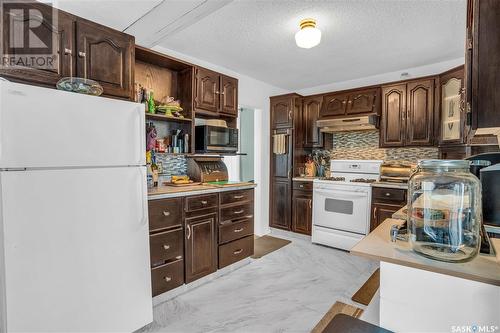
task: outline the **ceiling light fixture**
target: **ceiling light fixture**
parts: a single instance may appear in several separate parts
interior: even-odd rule
[[[295,35],[295,40],[298,47],[308,49],[318,45],[321,40],[321,32],[316,26],[316,20],[311,18],[307,18],[300,21],[300,29]]]

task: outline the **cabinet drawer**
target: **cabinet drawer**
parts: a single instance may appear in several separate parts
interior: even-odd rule
[[[253,235],[254,231],[254,223],[253,219],[246,219],[230,223],[224,224],[219,225],[219,244],[226,243],[246,236]]]
[[[188,197],[185,200],[185,208],[186,212],[188,212],[205,209],[217,207],[218,205],[218,195],[216,194],[211,194],[207,195],[204,195]]]
[[[219,268],[222,268],[236,262],[241,260],[249,256],[253,255],[254,249],[254,236],[253,235],[219,246]]]
[[[184,284],[184,263],[182,259],[181,259],[152,269],[151,273],[152,283],[152,292],[153,296],[156,296],[170,290],[175,288]]]
[[[174,259],[178,260],[183,258],[183,242],[184,236],[182,227],[175,230],[164,232],[156,234],[150,236],[150,246],[151,266],[157,266],[163,264],[168,261]]]
[[[148,207],[149,205],[149,229],[152,231],[162,229],[169,228],[182,225],[182,198],[173,198],[171,199],[149,200]]]
[[[303,190],[307,191],[308,190],[312,191],[313,189],[313,182],[305,181],[293,181],[293,189],[296,190]]]
[[[373,187],[372,192],[373,202],[385,202],[398,203],[402,203],[406,202],[406,190],[402,189],[387,188],[377,187]]]
[[[236,203],[240,202],[253,201],[254,195],[254,191],[255,190],[252,189],[248,190],[244,190],[232,191],[224,192],[220,193],[220,201],[221,205]]]
[[[253,218],[254,210],[253,203],[248,203],[246,204],[224,208],[221,209],[221,214],[220,218],[221,224],[222,224],[228,221],[231,221],[244,218]]]

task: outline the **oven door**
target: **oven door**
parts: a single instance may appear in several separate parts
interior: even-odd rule
[[[206,137],[206,147],[208,151],[229,152],[238,152],[238,131],[237,129],[221,127],[211,126],[207,126]]]
[[[366,235],[368,231],[369,221],[369,212],[371,199],[369,189],[359,189],[355,190],[339,187],[333,189],[315,188],[313,195],[313,224],[317,226]]]

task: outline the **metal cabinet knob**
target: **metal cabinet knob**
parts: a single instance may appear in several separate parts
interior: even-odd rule
[[[163,245],[164,250],[169,250],[170,248],[170,246],[165,244],[166,245]]]
[[[164,279],[166,282],[170,282],[172,279],[173,278],[166,276],[168,277],[164,277]]]
[[[84,52],[79,51],[81,52],[78,53],[79,57],[83,58],[86,57],[86,53]]]
[[[241,199],[245,196],[241,195],[236,195],[232,198],[237,199]]]
[[[234,255],[240,254],[243,250],[244,249],[239,249],[233,252]]]
[[[234,232],[237,233],[238,233],[244,230],[244,228],[237,228],[239,229],[234,229]]]
[[[72,50],[67,48],[64,49],[64,54],[68,55],[72,55]]]
[[[237,214],[241,214],[245,211],[243,210],[237,210],[239,211],[235,211],[232,213]]]
[[[163,215],[166,217],[170,216],[172,214],[168,211],[163,211]]]
[[[387,197],[391,196],[391,193],[388,192],[384,195]]]
[[[204,206],[205,205],[208,203],[206,200],[202,200],[201,202]]]

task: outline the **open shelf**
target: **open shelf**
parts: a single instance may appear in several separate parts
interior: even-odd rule
[[[162,114],[157,114],[147,113],[146,111],[146,118],[148,119],[152,119],[162,121],[168,121],[181,122],[183,123],[188,122],[192,122],[192,119],[188,118],[182,118],[164,115]]]

